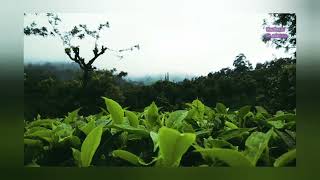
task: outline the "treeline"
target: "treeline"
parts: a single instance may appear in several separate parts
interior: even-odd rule
[[[69,112],[81,107],[80,114],[87,115],[96,113],[100,111],[99,107],[105,107],[100,96],[106,96],[133,110],[141,111],[153,101],[164,110],[169,111],[184,108],[186,103],[191,101],[197,98],[209,106],[215,106],[217,102],[221,102],[234,109],[246,105],[257,105],[265,107],[270,113],[280,110],[292,111],[296,106],[296,59],[292,58],[282,58],[263,63],[258,63],[255,68],[242,56],[238,56],[234,62],[234,68],[224,68],[217,72],[210,73],[206,76],[202,76],[191,79],[186,79],[180,82],[171,82],[170,79],[160,80],[150,85],[124,80],[127,73],[123,72],[117,73],[116,69],[108,70],[99,70],[92,72],[90,80],[85,88],[81,84],[81,71],[73,68],[55,68],[50,66],[50,64],[42,65],[25,65],[25,72],[24,90],[25,96],[25,110],[24,114],[26,120],[31,120],[40,114],[42,118],[49,117],[63,117]]]

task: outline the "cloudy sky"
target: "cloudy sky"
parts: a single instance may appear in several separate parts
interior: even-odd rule
[[[184,5],[178,4],[167,5],[160,8],[146,2],[143,7],[121,10],[117,9],[101,14],[80,14],[70,13],[58,14],[62,20],[60,28],[63,30],[70,29],[75,25],[81,23],[88,24],[89,27],[95,28],[101,23],[109,22],[111,27],[102,32],[99,44],[104,44],[115,49],[119,49],[129,47],[136,44],[140,44],[141,50],[126,53],[124,58],[120,60],[111,53],[106,53],[96,60],[94,65],[102,69],[108,69],[115,68],[119,71],[126,71],[130,77],[158,74],[163,74],[166,72],[190,75],[205,75],[209,72],[216,71],[226,67],[232,67],[233,59],[240,53],[244,53],[254,66],[257,62],[262,62],[278,57],[289,56],[281,50],[277,50],[264,44],[261,40],[261,36],[265,31],[262,26],[263,19],[269,16],[267,14],[247,13],[240,12],[234,13],[219,11],[211,11],[207,8],[194,8],[193,4]],[[24,38],[24,56],[25,62],[36,61],[57,61],[70,62],[64,53],[64,49],[61,41],[57,38],[44,38],[31,36]],[[92,49],[95,42],[89,39],[80,41],[80,52],[83,57],[88,58],[92,57]],[[25,25],[35,20],[33,16],[25,16]],[[41,23],[46,21],[45,17],[37,17],[36,21]],[[117,3],[115,0],[111,3]]]

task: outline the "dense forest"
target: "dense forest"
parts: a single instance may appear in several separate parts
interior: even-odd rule
[[[30,64],[25,66],[25,78],[24,83],[25,101],[25,117],[28,121],[34,119],[38,114],[44,117],[63,117],[69,112],[81,107],[80,114],[87,115],[99,112],[99,107],[103,107],[102,96],[106,96],[111,98],[131,109],[136,110],[141,110],[153,101],[164,110],[171,111],[183,108],[185,104],[197,98],[209,106],[215,106],[216,102],[221,102],[234,109],[247,105],[257,105],[265,107],[267,110],[273,113],[279,110],[291,111],[295,109],[296,99],[296,59],[292,58],[284,58],[272,60],[264,63],[257,64],[254,69],[241,53],[234,62],[234,68],[224,68],[217,72],[210,73],[206,76],[202,76],[177,82],[170,81],[170,76],[166,79],[158,81],[150,85],[144,85],[143,83],[128,81],[124,79],[126,73],[122,72],[117,73],[116,69],[108,70],[100,70],[93,73],[92,79],[85,89],[81,86],[81,73],[77,66],[58,64]]]

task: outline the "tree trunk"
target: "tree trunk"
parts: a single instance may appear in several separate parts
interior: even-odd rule
[[[82,84],[83,88],[87,87],[87,85],[90,79],[89,70],[84,69],[83,71]]]

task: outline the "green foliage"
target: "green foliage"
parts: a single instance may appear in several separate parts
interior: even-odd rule
[[[239,109],[239,114],[238,115],[240,119],[244,118],[245,116],[246,115],[250,112],[251,106],[247,106],[249,105],[242,107]]]
[[[65,123],[71,123],[76,121],[78,117],[78,114],[80,110],[80,108],[77,109],[69,113],[68,114],[68,115],[64,120]]]
[[[110,99],[103,97],[107,106],[107,109],[111,115],[113,123],[116,124],[122,124],[123,122],[124,112],[121,106],[116,102]]]
[[[287,13],[271,13],[269,14],[273,21],[269,22],[265,19],[264,18],[263,26],[265,27],[276,26],[274,25],[279,26],[286,28],[287,33],[289,37],[285,39],[271,38],[265,34],[262,36],[262,40],[264,43],[268,43],[272,45],[276,48],[282,48],[287,52],[292,49],[296,49],[296,16],[295,14]],[[296,53],[294,53],[295,58],[296,57]]]
[[[179,166],[180,162],[181,159],[183,155],[194,142],[196,137],[196,135],[195,134],[187,133],[182,134],[180,133],[176,130],[170,128],[164,127],[162,127],[159,131],[159,150],[160,148],[159,155],[159,160],[157,161],[157,165],[159,166],[170,167],[174,167]]]
[[[96,127],[95,122],[96,121],[92,120],[90,122],[85,125],[79,127],[79,129],[87,135]]]
[[[253,132],[247,139],[245,143],[246,149],[244,152],[245,156],[250,160],[253,165],[257,165],[256,164],[258,160],[261,156],[263,152],[268,146],[269,141],[273,132],[271,128],[266,134],[261,132]]]
[[[84,141],[81,147],[80,158],[80,166],[82,167],[86,167],[90,166],[93,156],[98,147],[100,143],[101,137],[103,131],[103,127],[102,126],[98,126],[90,132]],[[75,158],[78,159],[78,158],[79,157]]]
[[[196,98],[208,107],[212,107],[216,106],[217,102],[222,102],[232,110],[237,110],[245,105],[258,106],[264,107],[270,114],[275,114],[278,110],[287,111],[292,111],[296,105],[296,59],[288,58],[281,58],[263,63],[257,64],[254,70],[239,72],[232,69],[224,69],[214,73],[210,73],[206,76],[196,77],[190,80],[186,79],[180,82],[158,81],[149,85],[125,80],[116,73],[116,70],[111,70],[95,71],[91,72],[91,79],[84,91],[81,82],[81,75],[79,68],[67,64],[57,65],[52,64],[36,65],[26,65],[25,70],[26,78],[24,82],[25,108],[25,118],[30,121],[40,114],[43,118],[63,117],[69,112],[82,107],[79,113],[86,116],[100,112],[97,107],[105,107],[105,103],[100,96],[107,96],[133,111],[140,112],[154,101],[163,110],[171,112],[172,111],[184,109],[186,102],[191,102]],[[189,107],[195,111],[199,110],[194,117],[201,115],[201,104],[197,110],[196,100],[193,107]]]
[[[114,126],[110,126],[110,127],[121,130],[132,133],[136,135],[139,135],[143,137],[147,137],[149,136],[149,132],[146,128],[142,127],[140,127],[136,128],[128,125],[112,125]]]
[[[146,166],[151,164],[155,161],[151,161],[150,163],[145,163],[142,159],[135,155],[127,151],[121,150],[116,150],[112,152],[112,155],[115,157],[117,157],[125,160],[135,165],[142,165]]]
[[[179,111],[175,111],[169,114],[169,118],[166,121],[166,126],[168,127],[172,127],[176,129],[177,129],[182,126],[183,120],[187,117],[188,113],[188,111],[184,110],[177,110]]]
[[[137,156],[127,151],[121,150],[116,150],[112,152],[112,154],[114,157],[118,157],[128,161],[133,164],[136,165],[140,165],[140,161],[141,162],[143,161]]]
[[[98,166],[150,166],[167,167],[190,166],[235,166],[239,167],[264,166],[290,166],[295,165],[295,114],[279,111],[274,115],[268,114],[260,107],[252,111],[249,105],[234,111],[219,102],[215,108],[206,106],[197,98],[184,109],[171,112],[163,111],[154,103],[147,107],[141,112],[123,110],[119,104],[109,98],[104,98],[110,115],[102,109],[100,113],[87,116],[78,115],[78,110],[72,112],[63,118],[49,119],[43,119],[39,117],[33,121],[25,123],[24,142],[25,166],[77,166],[81,167]],[[241,124],[246,125],[241,128]]]
[[[230,166],[237,167],[250,167],[254,166],[250,161],[250,160],[243,155],[244,154],[235,150],[218,148],[211,148],[209,149],[204,149],[196,150],[201,153],[204,158],[210,158],[214,160],[216,158],[226,163]]]
[[[236,137],[240,137],[244,135],[248,135],[250,131],[254,130],[256,128],[238,128],[236,129],[232,129],[224,131],[220,134],[219,135],[218,137],[225,140],[229,140]]]
[[[156,132],[152,132],[151,130],[150,135],[150,136],[153,142],[153,148],[154,146],[153,151],[155,152],[159,146],[159,138],[157,133]]]
[[[278,167],[285,166],[291,162],[296,159],[296,149],[293,149],[288,152],[283,154],[279,157],[279,159],[278,157],[274,163],[274,167]]]
[[[233,146],[232,144],[225,140],[219,139],[214,139],[211,137],[207,138],[204,138],[204,139],[203,143],[205,148],[228,148],[236,150],[238,150],[238,147]]]
[[[147,129],[155,131],[157,131],[161,126],[162,125],[161,122],[158,110],[158,108],[154,102],[151,102],[153,103],[149,106],[145,108],[144,112],[145,120],[144,122],[147,128]]]
[[[139,123],[139,120],[136,114],[130,111],[125,111],[126,117],[127,117],[129,121],[131,126],[134,127],[138,127]]]
[[[105,27],[110,27],[108,23],[100,24],[97,31],[92,31],[85,25],[76,26],[61,35],[57,27],[61,20],[55,14],[47,13],[48,20],[55,31],[51,32],[45,27],[39,27],[34,22],[24,29],[25,35],[38,35],[42,36],[59,35],[66,46],[65,52],[76,66],[70,64],[54,65],[50,64],[25,66],[24,88],[25,110],[24,145],[24,163],[26,167],[53,166],[159,166],[166,167],[189,166],[294,166],[296,162],[296,61],[295,57],[275,59],[264,63],[258,63],[254,69],[244,54],[238,54],[233,63],[234,69],[224,68],[217,72],[172,83],[167,73],[164,81],[160,80],[149,84],[122,79],[128,73],[122,72],[115,74],[116,70],[96,70],[92,63],[109,48],[95,46],[93,59],[85,61],[80,55],[80,47],[70,44],[71,38],[82,38],[88,36],[98,40],[100,31]],[[295,14],[273,14],[275,20],[274,24],[286,26],[291,37],[285,41],[272,40],[275,46],[295,49],[296,33]],[[139,44],[131,48],[119,50],[120,52],[139,48]]]

